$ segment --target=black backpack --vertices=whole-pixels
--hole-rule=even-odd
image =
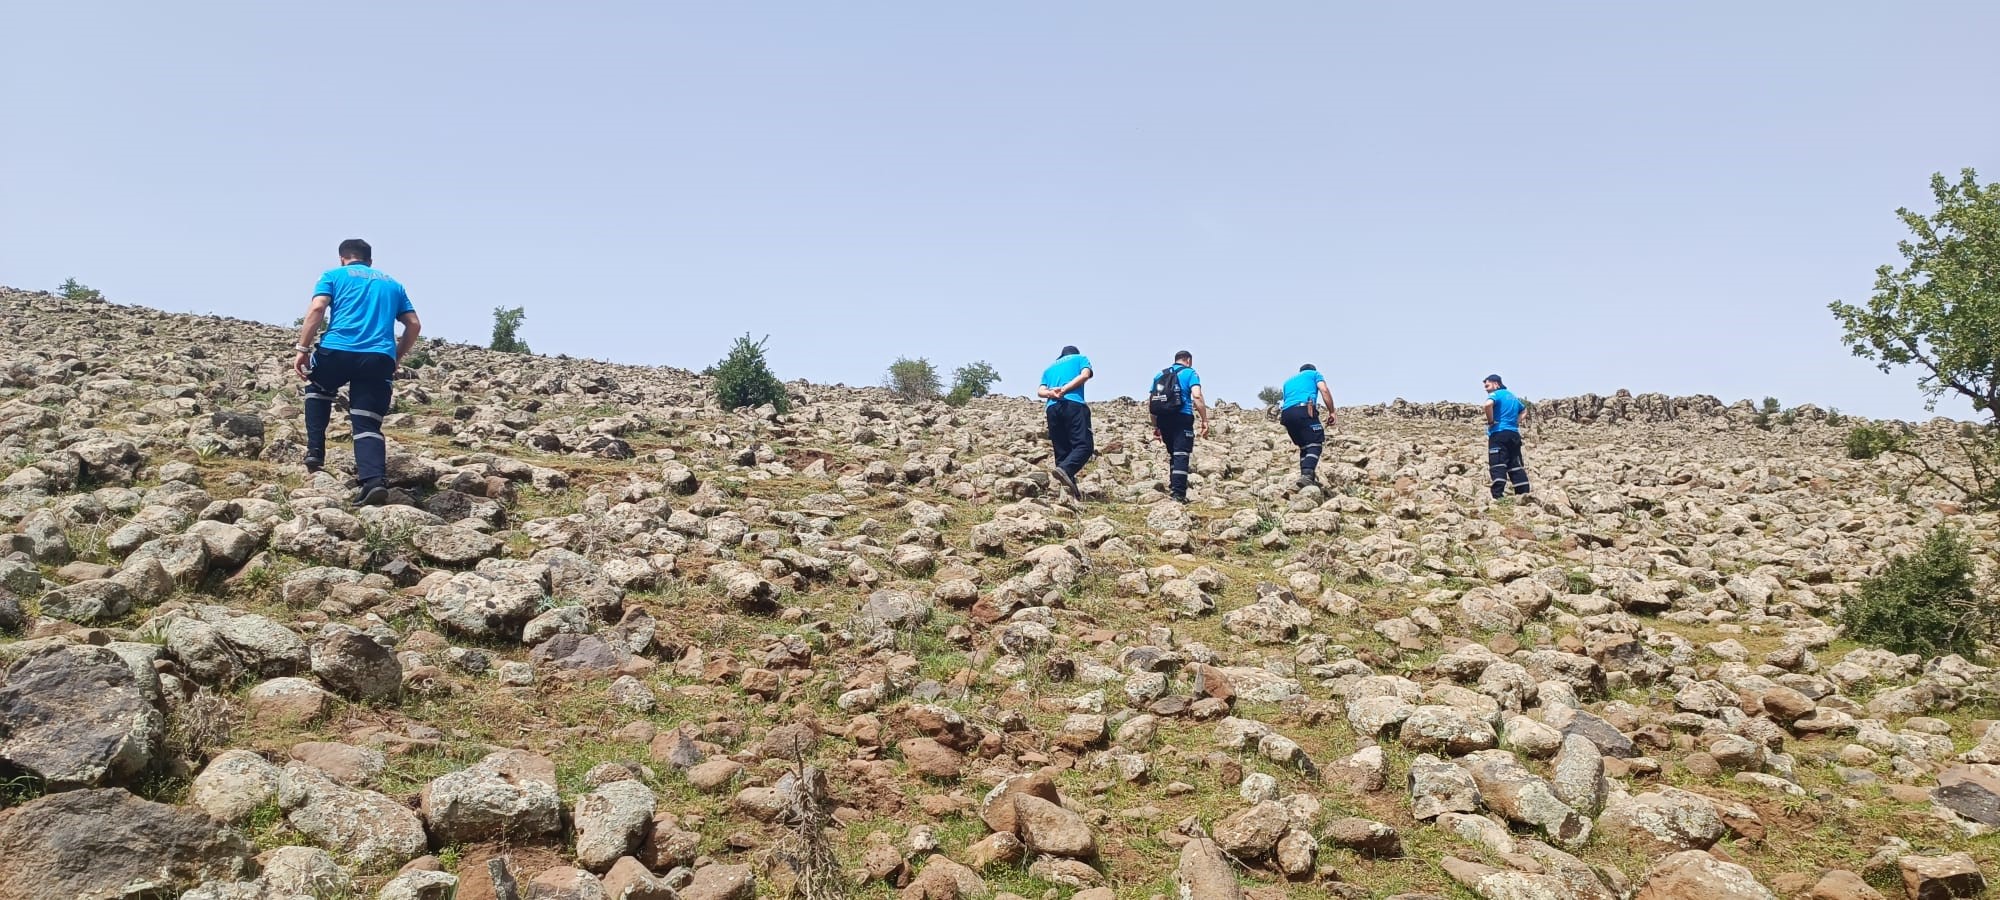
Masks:
[[[1184,367],[1177,363],[1159,373],[1153,381],[1148,398],[1148,405],[1151,415],[1155,417],[1181,414],[1184,404],[1183,390],[1177,372]]]

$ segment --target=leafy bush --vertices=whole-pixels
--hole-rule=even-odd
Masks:
[[[1863,583],[1857,595],[1847,602],[1840,618],[1849,638],[1900,653],[1940,654],[1950,652],[1969,654],[1978,644],[1992,641],[2000,631],[2000,620],[1977,597],[1973,564],[1966,545],[1951,529],[1940,527],[1932,532],[1915,556],[1896,555],[1881,574]]]
[[[430,351],[435,339],[429,339],[419,338],[408,354],[400,360],[401,365],[413,369],[421,368],[435,364]]]
[[[1772,417],[1780,413],[1781,409],[1781,402],[1773,397],[1767,396],[1763,398],[1760,408],[1754,413],[1752,421],[1755,426],[1764,430],[1770,430],[1773,424]]]
[[[104,299],[100,291],[82,284],[76,278],[72,277],[65,280],[58,288],[58,292],[66,300],[74,302],[99,302]]]
[[[916,402],[938,399],[942,391],[940,377],[934,365],[926,358],[911,359],[906,357],[899,357],[889,366],[883,384],[904,400]]]
[[[532,352],[526,342],[519,337],[518,332],[525,319],[524,308],[518,306],[513,308],[497,307],[493,310],[493,329],[489,347],[495,351],[527,354]]]
[[[945,398],[946,403],[955,406],[963,405],[972,399],[988,396],[992,385],[1001,379],[1000,373],[985,361],[978,361],[960,367],[954,371],[952,388]]]
[[[728,355],[709,370],[714,378],[713,388],[717,399],[723,408],[728,410],[772,404],[780,413],[789,409],[789,399],[780,380],[771,372],[765,359],[764,348],[768,338],[753,341],[747,333],[736,341]]]
[[[1266,386],[1258,392],[1257,397],[1266,407],[1275,408],[1283,402],[1283,392],[1280,388],[1273,386]]]
[[[1824,422],[1830,426],[1837,427],[1841,425],[1845,422],[1846,418],[1837,408],[1829,407],[1826,412]]]
[[[1862,424],[1853,427],[1847,434],[1846,445],[1848,455],[1851,459],[1862,460],[1875,459],[1883,453],[1896,449],[1900,444],[1901,436],[1889,429],[1869,424]]]

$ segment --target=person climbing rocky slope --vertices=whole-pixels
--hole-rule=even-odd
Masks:
[[[0,897],[330,898],[1160,897],[1945,898],[1983,891],[2000,817],[2000,675],[1979,659],[1903,656],[1849,642],[1832,623],[1845,596],[1941,523],[1962,531],[1991,575],[1995,517],[1966,511],[1897,458],[1852,461],[1817,410],[1765,431],[1748,403],[1624,394],[1540,402],[1532,497],[1488,500],[1476,405],[1403,403],[1343,409],[1315,487],[1295,487],[1291,443],[1264,413],[1222,404],[1195,457],[1189,506],[1167,502],[1165,464],[1136,401],[1096,403],[1100,451],[1074,503],[1048,478],[1041,404],[1016,397],[912,406],[878,389],[791,383],[792,410],[717,410],[697,373],[428,344],[388,416],[390,506],[348,508],[343,447],[312,477],[300,466],[300,395],[273,326],[0,289],[0,743]]]

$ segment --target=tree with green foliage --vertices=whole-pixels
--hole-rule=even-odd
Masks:
[[[1873,360],[1884,373],[1901,366],[1915,366],[1928,410],[1948,394],[1962,397],[1986,420],[1959,444],[1969,473],[1961,476],[1911,445],[1895,449],[1919,461],[1930,474],[1964,493],[1973,503],[2000,506],[2000,183],[1980,185],[1975,170],[1967,167],[1956,181],[1934,173],[1930,184],[1937,210],[1928,216],[1901,207],[1895,212],[1913,236],[1897,243],[1903,266],[1883,265],[1877,269],[1873,294],[1864,307],[1836,300],[1828,306],[1844,330],[1843,341],[1856,356]]]
[[[58,291],[65,300],[75,302],[100,302],[104,299],[100,291],[82,284],[75,277],[70,277],[60,285]]]
[[[525,319],[525,312],[523,307],[518,306],[513,308],[497,307],[493,310],[493,328],[489,348],[496,351],[527,354],[532,353],[527,342],[519,337],[519,331]]]
[[[960,366],[954,371],[952,388],[945,398],[947,403],[954,406],[961,406],[973,399],[988,396],[992,386],[1001,379],[1000,373],[988,363],[982,360]]]
[[[1277,386],[1267,386],[1259,390],[1257,396],[1258,400],[1264,404],[1267,409],[1275,409],[1283,402],[1284,392]]]
[[[707,372],[714,378],[713,389],[720,405],[728,410],[772,404],[780,413],[789,410],[789,399],[782,383],[769,369],[764,350],[769,337],[753,341],[747,333],[734,343],[730,352]]]
[[[1847,433],[1846,447],[1849,458],[1857,460],[1869,460],[1877,458],[1886,452],[1898,449],[1903,444],[1903,435],[1886,427],[1863,423],[1855,426]]]
[[[883,384],[903,400],[914,402],[920,402],[938,399],[942,392],[942,384],[936,368],[927,358],[916,358],[898,357],[888,368]]]
[[[1936,528],[1914,556],[1895,555],[1882,573],[1862,583],[1857,595],[1847,601],[1840,617],[1848,638],[1896,652],[1935,655],[1952,652],[1970,655],[1980,643],[1990,643],[2000,632],[2000,621],[1991,605],[1979,600],[1973,564],[1966,544],[1950,528]]]

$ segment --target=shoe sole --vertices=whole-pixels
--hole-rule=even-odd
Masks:
[[[356,506],[380,506],[388,499],[388,489],[381,487],[376,487],[362,493],[356,502]]]
[[[1080,490],[1073,477],[1066,472],[1058,468],[1053,470],[1055,476],[1073,498],[1080,498]]]

